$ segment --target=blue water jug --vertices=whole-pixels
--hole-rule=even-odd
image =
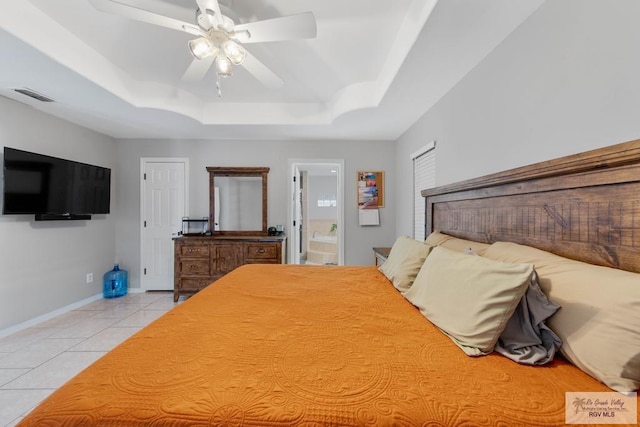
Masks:
[[[128,288],[127,279],[128,281],[128,274],[126,270],[121,270],[118,264],[115,264],[113,270],[106,272],[103,277],[103,294],[104,298],[113,298],[123,296],[127,294]]]

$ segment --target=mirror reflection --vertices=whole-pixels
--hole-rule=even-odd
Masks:
[[[262,208],[262,177],[252,176],[216,176],[214,184],[215,209],[214,216],[214,231],[261,231],[263,215]]]

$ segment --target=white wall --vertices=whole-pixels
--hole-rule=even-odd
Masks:
[[[324,219],[337,220],[338,216],[337,207],[329,206],[318,206],[318,200],[324,197],[329,196],[337,197],[336,191],[337,183],[337,176],[319,176],[309,175],[308,180],[308,219]]]
[[[93,220],[69,221],[35,222],[33,215],[0,215],[0,330],[7,328],[102,292],[102,274],[111,268],[115,255],[115,185],[115,143],[113,139],[52,117],[15,101],[0,96],[0,149],[5,146],[112,168],[112,190],[111,215],[95,215]],[[86,284],[86,273],[93,273],[95,281],[91,284]]]
[[[640,3],[636,0],[618,0],[611,2],[596,0],[565,0],[546,2],[399,139],[396,154],[396,194],[398,206],[396,217],[396,234],[412,234],[412,212],[412,169],[409,154],[432,140],[437,140],[436,163],[437,184],[441,185],[570,154],[640,138],[640,39],[637,28],[640,21]]]
[[[381,227],[362,227],[358,225],[356,193],[356,171],[364,169],[384,170],[387,188],[395,188],[395,145],[391,142],[333,141],[215,141],[193,140],[181,141],[159,140],[119,140],[117,144],[118,184],[117,202],[119,207],[116,239],[118,257],[123,264],[130,266],[130,281],[132,287],[140,287],[140,197],[139,166],[141,157],[186,157],[190,159],[190,206],[189,215],[193,217],[207,216],[209,203],[207,166],[255,166],[270,167],[268,178],[268,225],[286,224],[288,195],[287,159],[343,158],[345,163],[345,263],[351,265],[374,265],[372,247],[391,245],[394,240],[395,227],[394,192],[390,191],[385,195],[388,208],[381,209]]]

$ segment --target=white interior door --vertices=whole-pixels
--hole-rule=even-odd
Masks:
[[[174,281],[173,274],[174,247],[172,239],[182,229],[182,217],[188,215],[187,208],[187,177],[188,159],[142,159],[141,164],[142,176],[141,195],[141,287],[145,290],[172,290]]]
[[[292,222],[293,230],[291,237],[291,244],[293,251],[291,261],[292,264],[300,264],[300,258],[302,239],[302,208],[301,185],[302,179],[299,168],[294,165],[293,168],[293,224]]]

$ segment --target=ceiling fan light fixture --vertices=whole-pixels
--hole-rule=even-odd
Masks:
[[[196,39],[188,41],[188,48],[194,58],[182,77],[181,81],[191,81],[202,80],[214,64],[217,70],[216,77],[219,96],[221,78],[231,76],[233,66],[242,64],[246,71],[271,90],[282,86],[283,80],[262,62],[245,50],[243,43],[258,43],[304,39],[311,39],[317,37],[317,23],[312,11],[255,21],[252,16],[248,22],[240,22],[236,13],[231,8],[233,0],[196,0],[195,23],[188,22],[148,10],[125,0],[89,0],[97,10],[137,21],[191,34]],[[191,3],[195,0],[180,0]]]
[[[219,76],[227,77],[232,75],[232,64],[229,58],[226,57],[223,53],[219,52],[216,57],[216,71]]]
[[[223,49],[226,55],[229,59],[234,65],[240,65],[244,60],[246,56],[246,51],[244,47],[232,40],[226,40],[222,46]]]
[[[208,38],[204,37],[199,37],[199,38],[192,40],[188,42],[189,49],[193,56],[199,60],[201,60],[205,58],[217,54],[217,49],[211,42]]]

